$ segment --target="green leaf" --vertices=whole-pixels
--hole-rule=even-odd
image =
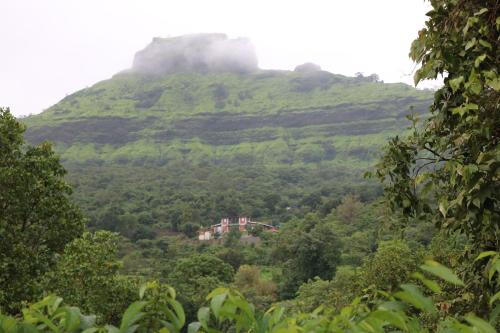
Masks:
[[[120,330],[114,326],[112,325],[105,325],[105,327],[104,327],[107,331],[109,333],[120,333]]]
[[[88,328],[82,331],[81,333],[94,333],[98,331],[99,329],[95,327],[90,327],[92,328]]]
[[[19,323],[19,329],[13,333],[21,332],[24,333],[40,333],[40,331],[36,326],[26,323]]]
[[[485,54],[478,56],[475,60],[475,66],[476,68],[480,66],[480,65],[486,58],[486,54]]]
[[[482,252],[475,260],[475,261],[480,260],[486,257],[493,256],[498,254],[498,252],[494,251],[484,251],[486,252]]]
[[[447,212],[449,208],[449,204],[448,201],[444,200],[439,203],[439,210],[443,216],[444,217],[446,218]]]
[[[139,292],[139,298],[142,299],[143,299],[145,292],[148,288],[148,285],[146,284],[144,284],[140,287]]]
[[[12,332],[12,333],[16,332],[17,322],[14,318],[5,316],[0,316],[0,331],[3,332],[9,333]]]
[[[472,314],[469,314],[465,316],[465,320],[468,322],[481,333],[496,333],[496,331],[489,323],[482,319]]]
[[[408,330],[406,323],[406,316],[402,313],[396,312],[394,311],[376,310],[369,315],[369,317],[375,318],[388,323],[403,330]]]
[[[148,302],[138,301],[133,303],[127,308],[127,309],[124,314],[121,322],[120,331],[121,333],[130,332],[129,329],[131,329],[135,323],[141,319],[145,314],[141,312],[141,311],[147,303]]]
[[[489,42],[482,39],[480,39],[479,41],[479,45],[480,44],[485,47],[489,49],[492,49],[492,45]],[[484,56],[486,56],[485,54]]]
[[[487,12],[488,12],[488,8],[482,8],[482,9],[475,13],[474,12],[474,16],[479,16]]]
[[[74,307],[66,307],[64,308],[65,316],[65,329],[67,332],[71,332],[76,330],[76,329],[80,327],[81,322],[80,321],[80,311],[78,308]]]
[[[478,110],[479,108],[480,107],[476,104],[472,103],[468,103],[466,104],[452,109],[452,114],[460,114],[458,115],[463,116],[470,110]]]
[[[466,51],[473,47],[477,44],[477,41],[475,37],[474,38],[470,40],[466,43],[465,48]]]
[[[81,324],[80,327],[81,329],[85,329],[90,328],[94,326],[96,322],[96,315],[84,315],[80,314],[80,320]]]
[[[462,106],[454,108],[451,110],[452,114],[456,115],[457,114],[461,116],[462,118],[463,116],[467,111],[467,109]],[[443,214],[443,213],[440,208],[441,213]]]
[[[201,327],[201,323],[197,322],[193,322],[188,325],[188,329],[187,332],[190,333],[195,333],[199,332]]]
[[[421,265],[420,268],[446,281],[455,285],[464,286],[464,283],[448,268],[442,265],[435,261],[430,260],[426,260],[424,265]]]
[[[203,326],[206,330],[208,328],[208,324],[210,317],[210,311],[208,307],[202,307],[198,310],[197,315],[197,317],[199,321]]]
[[[495,301],[500,300],[500,291],[498,292],[493,296],[491,297],[489,301],[490,305],[492,305]]]
[[[497,260],[493,259],[492,262],[492,264],[489,270],[488,275],[488,279],[491,281],[496,271],[497,272],[500,274],[500,260]]]
[[[491,79],[486,81],[487,84],[496,91],[500,91],[500,78],[494,78],[496,79]]]
[[[388,302],[384,302],[378,306],[378,309],[385,310],[400,311],[404,311],[406,307],[406,305],[399,301],[386,301]]]
[[[439,284],[436,282],[432,280],[425,278],[423,274],[416,272],[417,273],[413,273],[412,276],[413,277],[419,280],[428,288],[432,291],[438,294],[439,294],[443,291],[442,290]]]
[[[208,294],[206,298],[207,300],[212,298],[218,295],[222,294],[226,294],[228,291],[228,289],[226,288],[216,288]]]
[[[179,329],[183,327],[185,323],[185,315],[184,310],[182,306],[177,300],[173,299],[169,299],[167,300],[170,305],[171,305],[175,312],[177,325]]]
[[[219,294],[213,297],[211,300],[210,306],[213,312],[216,317],[219,317],[221,307],[227,296],[227,293],[223,293],[225,294]]]
[[[489,315],[489,320],[490,324],[494,325],[499,322],[497,321],[500,316],[500,304],[497,304],[491,311]]]
[[[404,284],[400,287],[404,290],[398,292],[393,295],[406,303],[412,305],[421,310],[431,313],[435,313],[436,309],[432,300],[428,297],[424,296],[420,290],[416,286],[412,284]]]
[[[463,76],[459,76],[459,77],[449,80],[449,84],[452,89],[452,90],[454,93],[460,88],[460,84],[464,82],[464,78]]]
[[[481,83],[474,69],[473,69],[465,85],[466,87],[467,88],[475,94],[479,94],[481,92],[482,88]]]

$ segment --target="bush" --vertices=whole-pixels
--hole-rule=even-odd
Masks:
[[[381,243],[377,251],[373,256],[366,259],[362,265],[361,272],[362,283],[366,286],[372,286],[378,289],[383,289],[391,291],[395,290],[400,283],[407,280],[412,272],[416,269],[418,260],[416,256],[403,241],[387,241]]]

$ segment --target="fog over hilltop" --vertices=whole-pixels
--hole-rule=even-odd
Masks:
[[[201,72],[233,72],[244,73],[258,70],[256,53],[253,45],[248,39],[244,38],[229,39],[225,34],[215,33],[208,34],[195,34],[169,38],[153,38],[153,41],[144,49],[136,53],[133,63],[132,71],[146,74],[157,75],[161,75],[178,72],[188,72],[192,71]]]

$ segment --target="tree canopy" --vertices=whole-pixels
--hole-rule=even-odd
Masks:
[[[413,133],[407,138],[393,138],[378,169],[378,176],[387,182],[386,192],[394,208],[400,207],[406,214],[435,220],[436,224],[443,229],[464,233],[476,244],[475,251],[500,248],[500,115],[498,111],[500,102],[500,80],[498,73],[500,54],[498,49],[500,20],[498,16],[499,3],[495,0],[476,0],[470,1],[448,0],[432,0],[433,9],[428,13],[429,19],[411,46],[410,57],[422,66],[415,73],[415,84],[424,79],[435,79],[439,74],[444,76],[444,86],[435,93],[434,102],[430,109],[431,115],[420,124],[415,120]]]
[[[393,209],[414,220],[433,221],[438,228],[449,235],[458,234],[466,237],[469,245],[465,250],[461,260],[470,264],[462,270],[468,283],[467,290],[474,294],[475,301],[465,300],[466,306],[485,311],[489,308],[484,296],[494,291],[482,273],[484,261],[473,261],[480,251],[500,249],[500,81],[498,69],[500,63],[499,40],[500,19],[498,15],[500,4],[495,0],[433,0],[428,20],[411,47],[410,55],[420,66],[415,75],[415,84],[425,79],[434,79],[440,75],[444,76],[444,86],[435,92],[429,115],[422,121],[413,116],[413,132],[406,138],[397,137],[391,140],[377,171],[378,178],[386,182],[385,191],[389,202]]]
[[[23,133],[26,128],[14,118],[8,109],[0,108],[0,273],[0,307],[8,311],[13,311],[19,308],[21,301],[30,301],[37,291],[37,281],[49,268],[54,261],[55,255],[63,250],[65,245],[83,232],[84,220],[80,211],[70,200],[71,188],[64,180],[65,170],[49,144],[43,143],[36,147],[24,145]]]

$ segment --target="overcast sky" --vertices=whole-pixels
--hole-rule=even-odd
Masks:
[[[378,73],[384,82],[405,82],[411,84],[414,65],[407,56],[410,44],[424,24],[429,5],[422,0],[310,0],[304,1],[284,0],[86,0],[0,0],[0,106],[9,106],[15,115],[38,113],[59,101],[66,95],[110,77],[115,73],[131,66],[135,52],[145,47],[154,36],[163,37],[202,32],[224,32],[230,37],[249,37],[256,48],[260,67],[268,69],[292,69],[300,63],[314,62],[330,72],[353,76],[355,72]]]

